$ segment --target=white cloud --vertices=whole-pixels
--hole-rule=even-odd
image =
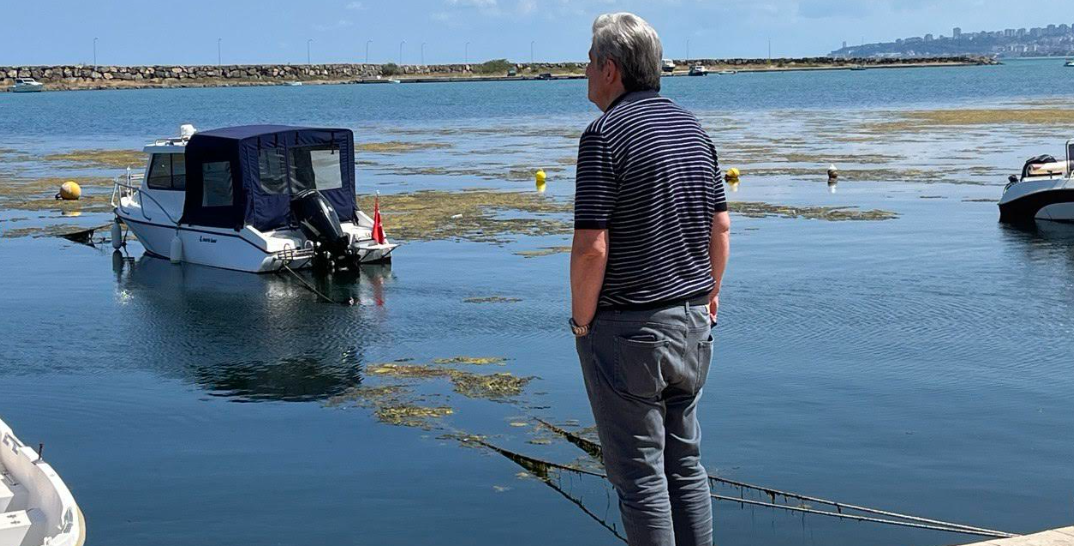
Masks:
[[[518,14],[527,15],[532,13],[537,9],[537,4],[536,0],[519,0],[517,7]]]
[[[472,7],[482,9],[488,9],[497,7],[498,3],[498,0],[447,0],[448,4],[453,6]]]
[[[364,5],[361,1],[352,1],[345,5],[345,9],[352,10],[356,11],[365,9]]]
[[[341,19],[333,23],[314,24],[313,29],[319,32],[323,32],[331,30],[344,28],[352,26],[353,23],[349,20]]]

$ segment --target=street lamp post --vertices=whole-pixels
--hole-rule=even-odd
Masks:
[[[399,65],[402,66],[403,64],[403,52],[404,46],[406,43],[405,39],[400,42],[399,59]]]
[[[93,41],[93,65],[96,69],[97,63],[97,46],[98,38],[94,36]]]
[[[222,64],[221,46],[222,38],[218,38],[217,42],[218,48],[218,66],[221,66]]]
[[[426,43],[422,42],[420,47],[421,53],[420,52],[421,66],[425,66],[424,50],[425,48]]]
[[[308,39],[307,42],[307,65],[311,65],[311,45],[314,40],[312,39]]]
[[[365,63],[368,64],[369,62],[369,47],[372,42],[373,44],[373,40],[367,40],[365,48]]]
[[[687,62],[690,58],[690,41],[688,38],[686,41],[686,52]]]
[[[468,65],[469,64],[468,59],[468,48],[470,44],[470,42],[466,42],[464,48],[464,64]]]
[[[530,47],[531,51],[530,60],[531,69],[532,69],[534,62],[534,55],[535,41],[531,41]]]

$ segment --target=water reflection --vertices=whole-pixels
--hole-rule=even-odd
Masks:
[[[211,394],[241,401],[307,401],[331,397],[361,383],[361,369],[366,346],[388,338],[378,309],[386,304],[385,286],[392,278],[390,266],[362,267],[358,273],[320,278],[304,277],[319,290],[337,300],[352,298],[360,304],[348,307],[320,303],[316,296],[294,278],[234,272],[189,264],[175,265],[165,260],[144,256],[136,260],[113,255],[113,266],[116,271],[116,299],[122,310],[119,327],[126,335],[132,360],[161,374],[189,380]]]
[[[837,192],[838,178],[836,177],[829,177],[827,181],[827,185],[829,193],[834,194]]]

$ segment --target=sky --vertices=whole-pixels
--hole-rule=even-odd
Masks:
[[[886,41],[929,33],[950,36],[952,27],[960,26],[965,32],[1074,23],[1069,0],[733,0],[311,0],[285,2],[276,0],[174,0],[170,2],[115,0],[0,0],[0,65],[92,64],[95,37],[97,64],[215,64],[219,58],[225,64],[274,63],[306,63],[308,51],[311,62],[365,62],[367,45],[369,62],[446,63],[504,58],[514,61],[585,61],[593,19],[602,12],[631,11],[650,21],[661,37],[666,57],[766,57],[770,41],[773,56],[821,56],[847,43]]]

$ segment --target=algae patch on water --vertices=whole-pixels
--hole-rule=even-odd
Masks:
[[[433,407],[427,407],[412,405],[396,405],[379,407],[375,412],[375,416],[384,423],[400,426],[407,426],[425,428],[431,428],[431,421],[454,413],[453,409],[445,406]]]
[[[953,109],[898,112],[894,113],[898,119],[884,122],[876,122],[866,125],[866,129],[872,132],[890,133],[895,132],[912,132],[937,127],[953,127],[999,125],[1025,125],[1074,126],[1074,110],[1063,108],[998,108],[994,109]]]
[[[500,357],[482,357],[460,356],[448,358],[437,358],[433,360],[434,363],[439,364],[457,364],[480,365],[488,365],[493,364],[502,365],[506,363],[506,358]]]
[[[446,367],[442,364],[424,365],[407,365],[389,363],[367,367],[367,371],[371,376],[388,377],[402,379],[448,379],[452,384],[456,392],[470,398],[476,398],[496,400],[505,400],[519,396],[526,385],[535,378],[531,377],[519,377],[507,372],[490,374],[482,374]],[[466,361],[453,361],[450,363],[474,363],[472,359]]]
[[[406,241],[425,241],[451,239],[459,239],[477,242],[505,243],[520,235],[554,235],[572,233],[573,226],[567,215],[573,211],[573,203],[528,192],[486,191],[451,191],[425,190],[416,192],[380,196],[380,204],[385,228],[390,238]],[[359,199],[359,206],[364,210],[372,210],[372,197]]]
[[[47,161],[68,163],[72,168],[113,168],[140,167],[145,164],[146,156],[144,152],[132,150],[111,150],[92,149],[88,150],[75,150],[61,153],[49,154],[42,158]]]
[[[869,210],[861,210],[851,207],[830,207],[775,205],[763,202],[729,202],[729,211],[751,218],[761,218],[774,216],[791,219],[801,218],[834,221],[878,221],[894,219],[898,217],[896,213],[879,209]]]
[[[488,296],[486,297],[475,297],[467,298],[462,301],[465,303],[515,303],[523,301],[522,298],[498,296]]]
[[[527,258],[539,257],[571,252],[572,248],[569,246],[554,246],[552,247],[545,247],[534,250],[517,251],[513,254]]]
[[[426,150],[450,148],[451,144],[432,142],[411,142],[389,141],[387,142],[379,142],[357,143],[355,146],[358,151],[365,152],[387,154],[393,154],[404,153],[422,150]]]

